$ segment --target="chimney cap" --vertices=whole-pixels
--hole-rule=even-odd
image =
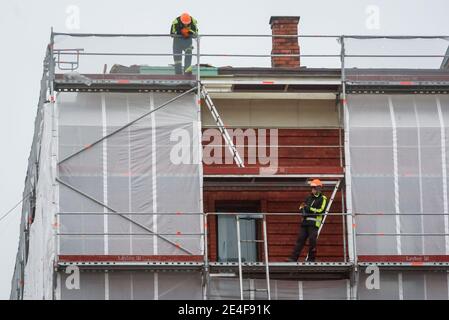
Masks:
[[[271,25],[277,20],[292,20],[292,22],[299,23],[300,17],[301,16],[271,16],[269,22],[270,26]]]

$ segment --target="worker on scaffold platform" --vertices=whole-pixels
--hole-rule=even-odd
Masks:
[[[314,262],[316,257],[316,251],[318,232],[322,222],[327,203],[327,198],[321,191],[323,184],[319,179],[315,179],[310,182],[311,190],[311,194],[306,198],[305,202],[301,203],[299,209],[303,216],[303,219],[295,247],[288,261],[291,262],[296,262],[299,257],[308,238],[309,240],[309,252],[307,258],[307,262]]]
[[[197,21],[187,13],[183,13],[178,17],[174,20],[171,26],[170,35],[174,38],[173,43],[173,54],[176,74],[192,74],[192,68],[191,64],[192,60],[192,50],[193,52],[192,38],[196,37],[198,33]],[[184,58],[184,69],[182,66],[182,59],[183,51],[185,55]]]

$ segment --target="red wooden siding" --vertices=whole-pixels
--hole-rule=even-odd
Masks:
[[[315,169],[317,166],[322,167],[325,172],[329,172],[329,168],[340,169],[340,164],[339,133],[339,129],[278,129],[278,164],[280,169],[293,167],[298,168],[307,168],[311,170]],[[222,155],[222,164],[205,165],[206,174],[210,168],[225,168],[236,167],[236,164],[224,164],[224,155],[228,148],[223,148]],[[258,161],[254,164],[248,164],[248,139],[245,137],[245,146],[244,153],[245,165],[250,168],[263,166]],[[270,144],[268,131],[256,131],[259,135],[264,133],[267,135],[267,145]],[[203,145],[208,145],[211,141],[205,141]],[[233,140],[236,144],[237,137]]]

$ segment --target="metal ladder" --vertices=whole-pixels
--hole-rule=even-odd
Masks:
[[[327,215],[329,212],[332,204],[335,198],[337,192],[341,183],[341,179],[339,179],[336,184],[330,198],[325,211],[323,219],[321,223],[318,231],[317,238],[317,240],[319,236],[326,220]]]
[[[227,131],[221,118],[213,102],[204,85],[200,85],[201,93],[206,103],[206,105],[211,113],[213,118],[217,125],[217,126],[221,133],[230,151],[233,156],[233,158],[239,167],[244,168],[244,163],[238,152],[236,147],[234,144],[232,139]]]
[[[267,292],[267,299],[271,300],[270,280],[269,269],[268,247],[267,236],[267,230],[266,217],[264,214],[262,218],[263,222],[263,240],[258,239],[252,240],[247,239],[243,240],[241,239],[240,228],[240,220],[242,219],[246,220],[251,219],[262,219],[259,217],[241,217],[238,215],[236,216],[237,232],[238,260],[239,280],[240,295],[240,299],[243,300],[244,298],[243,293],[244,291]],[[244,243],[263,243],[264,247],[264,260],[266,280],[266,289],[253,289],[243,290],[243,280],[242,259],[241,244]]]

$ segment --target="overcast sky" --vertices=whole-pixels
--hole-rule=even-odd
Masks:
[[[188,11],[198,20],[201,34],[271,34],[268,23],[270,15],[301,15],[300,34],[350,34],[435,35],[449,35],[449,1],[445,0],[323,0],[303,1],[299,0],[251,1],[234,0],[218,1],[191,0],[187,1],[166,0],[162,1],[137,0],[119,1],[66,0],[50,1],[14,0],[0,2],[0,33],[2,45],[0,52],[0,87],[1,93],[0,142],[1,147],[0,168],[0,216],[21,199],[39,93],[39,83],[42,72],[42,62],[51,27],[60,32],[113,33],[167,33],[172,19],[184,11]],[[11,279],[17,247],[20,211],[19,206],[8,218],[0,222],[0,300],[9,298]],[[217,49],[210,44],[209,51]]]

